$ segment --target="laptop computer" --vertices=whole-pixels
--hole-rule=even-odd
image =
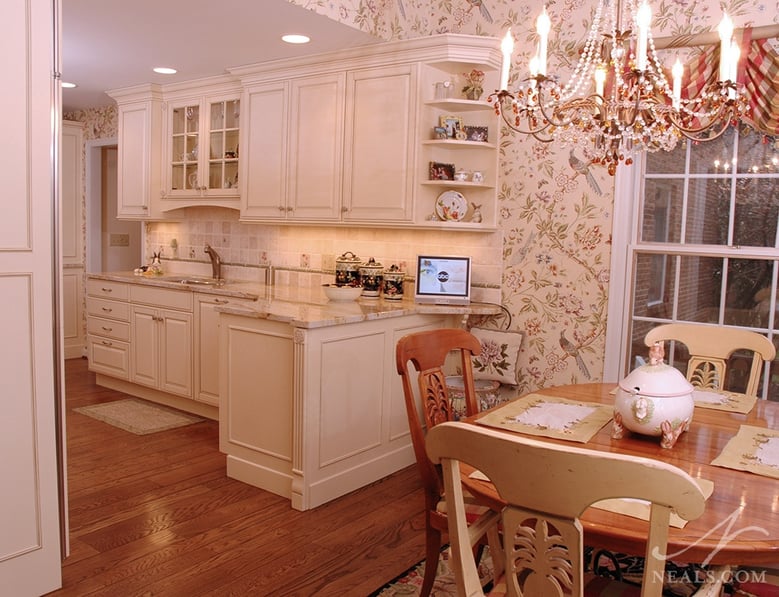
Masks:
[[[415,302],[427,304],[456,305],[466,305],[470,303],[471,287],[471,258],[460,256],[420,255],[417,258],[417,273],[415,287]]]

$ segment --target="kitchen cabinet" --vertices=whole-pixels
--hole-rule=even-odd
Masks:
[[[83,124],[78,122],[62,121],[61,167],[60,236],[61,237],[62,295],[63,311],[62,322],[64,358],[80,358],[84,354],[86,342],[83,314],[84,295],[83,291],[84,255],[82,227],[84,194],[82,148],[83,150]]]
[[[194,339],[194,381],[194,399],[215,406],[219,406],[219,355],[220,351],[219,328],[219,315],[218,308],[227,304],[253,303],[254,301],[232,297],[224,298],[211,294],[196,293],[194,299],[194,316],[195,320]]]
[[[169,210],[191,205],[216,205],[238,208],[240,90],[234,84],[226,91],[217,94],[218,86],[210,94],[186,97],[170,94],[165,95],[166,110],[165,115],[165,190],[162,200],[162,210]]]
[[[87,334],[87,353],[90,371],[100,374],[105,374],[119,379],[128,380],[130,368],[130,322],[129,289],[128,284],[89,279],[86,284]]]
[[[395,346],[399,337],[412,332],[444,326],[452,322],[446,314],[415,314],[321,327],[299,328],[287,323],[223,312],[221,330],[220,449],[227,454],[227,475],[289,498],[294,509],[308,510],[379,479],[414,462],[400,380],[395,371]]]
[[[407,222],[411,220],[413,191],[415,110],[417,102],[417,66],[413,64],[352,71],[347,74],[346,138],[344,164],[343,221],[372,223]]]
[[[117,101],[118,121],[118,130],[117,215],[118,219],[145,220],[162,219],[160,199],[162,192],[162,120],[163,113],[162,94],[160,87],[156,85],[143,85],[127,89],[111,91],[107,93]]]
[[[192,292],[180,291],[132,285],[130,289],[130,299],[133,304],[130,323],[131,339],[130,381],[191,399],[193,380],[193,347]]]

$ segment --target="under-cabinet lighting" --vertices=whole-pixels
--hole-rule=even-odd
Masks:
[[[77,87],[77,85],[73,83],[62,81],[61,83],[61,87],[64,88],[73,88]]]
[[[153,71],[159,74],[176,74],[177,70],[173,68],[167,67],[155,67],[154,66]]]

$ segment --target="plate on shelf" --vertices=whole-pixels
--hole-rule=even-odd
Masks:
[[[467,201],[461,193],[453,190],[449,190],[440,194],[436,200],[435,207],[435,212],[439,219],[445,221],[462,221],[466,214],[468,207]]]

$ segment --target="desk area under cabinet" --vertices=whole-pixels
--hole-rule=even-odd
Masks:
[[[498,315],[499,305],[476,303],[466,306],[418,305],[412,299],[394,300],[363,298],[348,302],[329,302],[320,288],[266,286],[255,282],[228,282],[220,286],[189,286],[173,276],[136,276],[128,272],[91,274],[87,281],[88,358],[98,384],[220,421],[220,450],[227,454],[227,475],[290,499],[293,509],[309,510],[414,463],[401,385],[394,364],[395,343],[403,335],[425,329],[460,326],[469,315]]]

